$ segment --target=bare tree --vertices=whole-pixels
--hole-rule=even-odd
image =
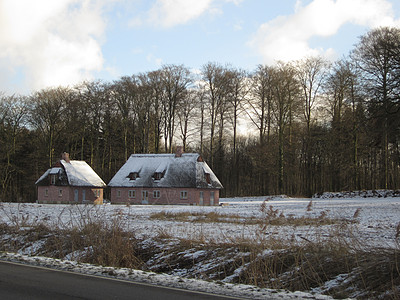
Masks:
[[[163,115],[162,104],[165,97],[165,91],[163,87],[162,76],[162,70],[158,70],[139,75],[141,90],[141,94],[145,94],[149,96],[149,99],[146,98],[145,101],[151,103],[151,116],[153,124],[152,126],[154,130],[154,152],[159,154],[160,150],[160,143],[162,135],[163,127]]]
[[[177,113],[178,115],[178,120],[181,136],[183,151],[187,151],[188,140],[193,133],[195,126],[191,121],[195,121],[195,109],[197,105],[198,97],[198,91],[193,89],[187,92],[186,96],[181,100],[179,109]]]
[[[111,88],[113,96],[117,105],[119,114],[122,120],[123,130],[123,140],[124,158],[125,162],[128,158],[128,134],[129,126],[132,116],[132,108],[136,97],[137,99],[137,91],[138,89],[137,84],[137,80],[135,76],[130,77],[126,76],[115,82]]]
[[[398,50],[400,43],[400,29],[396,28],[383,27],[373,30],[361,37],[360,41],[353,52],[352,57],[360,71],[362,75],[365,92],[368,97],[368,102],[372,118],[375,122],[375,126],[381,130],[377,138],[383,137],[379,142],[381,145],[384,159],[382,188],[388,188],[389,178],[389,147],[390,139],[396,134],[391,130],[396,127],[391,124],[397,124],[399,116],[400,106],[400,83]]]
[[[273,68],[268,66],[258,65],[256,70],[253,74],[251,80],[251,97],[249,97],[247,103],[250,109],[246,111],[252,122],[256,127],[259,133],[259,143],[262,144],[266,141],[268,145],[269,141],[271,132],[271,113],[273,89],[272,80],[272,76]]]
[[[96,169],[100,169],[100,159],[101,147],[100,142],[102,139],[102,133],[104,121],[104,105],[107,101],[108,96],[108,88],[106,84],[100,81],[94,81],[92,82],[84,82],[78,87],[79,97],[87,109],[87,124],[88,128],[85,132],[87,135],[87,143],[89,144],[90,158],[90,165]],[[85,136],[83,135],[81,140],[82,156],[84,152],[85,142]]]
[[[14,95],[8,97],[0,96],[0,139],[1,143],[0,148],[0,169],[1,167],[0,178],[1,188],[0,195],[0,199],[5,199],[6,195],[10,192],[12,182],[15,180],[19,171],[17,165],[17,150],[23,146],[18,141],[26,128],[26,119],[28,112],[28,103],[26,97]]]
[[[33,128],[39,132],[43,140],[43,144],[47,146],[48,163],[50,167],[54,160],[54,154],[56,142],[64,127],[64,123],[62,120],[64,110],[67,102],[71,99],[72,95],[71,90],[67,88],[57,87],[59,88],[46,89],[36,92],[31,98],[32,106],[31,113],[29,117],[30,122]]]
[[[230,69],[230,84],[229,100],[231,108],[231,120],[233,131],[233,151],[234,157],[236,157],[237,143],[237,129],[239,120],[243,112],[244,108],[244,103],[249,91],[249,84],[248,77],[247,73],[243,70],[237,69]]]
[[[278,190],[280,194],[284,192],[285,158],[285,142],[287,131],[289,131],[289,141],[294,111],[298,106],[300,89],[300,85],[296,76],[296,71],[292,65],[280,63],[274,68],[273,75],[273,100],[272,107],[273,116],[275,120],[277,128],[278,142]]]
[[[165,151],[171,153],[172,151],[172,146],[175,129],[175,122],[176,112],[180,102],[186,95],[187,89],[192,82],[190,71],[182,65],[167,65],[162,67],[162,82],[165,93],[164,92],[163,106],[164,128]]]
[[[210,138],[209,154],[210,152],[210,162],[212,169],[214,166],[215,138],[216,130],[219,129],[219,145],[221,146],[223,134],[225,118],[224,118],[226,110],[228,107],[227,102],[229,90],[228,86],[229,82],[229,79],[227,75],[227,68],[215,63],[208,63],[202,67],[202,79],[204,83],[203,88],[205,92],[206,105],[205,106],[209,113]]]
[[[325,79],[329,65],[327,61],[320,57],[308,57],[302,60],[301,60],[296,63],[296,73],[302,92],[303,109],[304,119],[306,123],[306,133],[304,141],[305,163],[305,177],[307,194],[311,196],[311,174],[312,156],[310,148],[311,138],[311,126],[313,109],[320,94],[322,85]]]

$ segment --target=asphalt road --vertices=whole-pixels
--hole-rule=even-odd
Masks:
[[[9,300],[16,299],[39,299],[43,300],[48,299],[56,300],[61,299],[94,299],[98,300],[105,299],[144,299],[149,300],[154,299],[161,300],[202,299],[212,300],[221,299],[239,299],[237,298],[222,297],[204,293],[199,293],[171,288],[167,288],[126,281],[55,270],[41,267],[31,266],[15,263],[0,261],[0,298]]]

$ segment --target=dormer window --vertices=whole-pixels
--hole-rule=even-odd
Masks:
[[[161,180],[163,177],[163,173],[161,172],[155,172],[153,176],[154,180]]]
[[[137,172],[132,172],[126,177],[129,178],[131,180],[137,180],[135,179],[139,178],[139,173]]]
[[[56,175],[52,174],[51,176],[50,174],[51,184],[51,185],[55,185],[56,183]]]
[[[205,179],[207,183],[207,184],[211,184],[211,181],[210,174],[208,173],[203,174],[205,175]]]
[[[49,173],[50,186],[51,185],[56,185],[56,183],[58,179],[59,173],[60,175],[61,168],[59,167],[52,167]]]

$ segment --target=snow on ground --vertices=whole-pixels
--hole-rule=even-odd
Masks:
[[[36,256],[32,257],[26,255],[7,253],[0,253],[0,259],[21,263],[41,266],[53,268],[60,270],[80,273],[89,275],[102,276],[143,283],[161,286],[171,287],[201,292],[205,292],[219,295],[223,295],[245,299],[267,299],[271,300],[294,299],[307,299],[322,300],[333,299],[328,296],[296,291],[298,292],[292,292],[254,287],[249,285],[224,283],[220,282],[212,282],[195,279],[191,279],[163,274],[157,274],[152,272],[129,269],[130,268],[118,268],[98,266],[67,260],[62,260]]]
[[[309,199],[281,197],[248,197],[246,198],[229,198],[221,199],[222,206],[214,207],[160,205],[155,206],[137,205],[102,205],[98,206],[84,205],[29,204],[7,203],[0,203],[0,223],[17,224],[34,224],[43,223],[53,227],[65,228],[74,226],[81,227],[91,220],[101,220],[107,223],[118,217],[126,229],[134,232],[139,237],[151,238],[161,233],[172,237],[192,239],[203,239],[223,242],[237,238],[260,239],[261,225],[246,224],[248,220],[265,216],[260,207],[264,200],[268,200],[265,204],[267,209],[271,208],[288,217],[292,216],[296,217],[307,216],[316,218],[322,214],[326,214],[330,218],[357,220],[357,224],[352,225],[352,233],[366,244],[392,247],[397,245],[396,237],[396,229],[400,221],[400,198],[394,197],[349,198]],[[231,215],[241,218],[242,223],[219,223],[195,222],[151,218],[151,215],[159,212],[174,213],[182,213],[205,214],[213,212],[223,215]],[[261,231],[266,236],[273,234],[309,238],[314,234],[314,226],[269,226]],[[332,226],[318,226],[319,233],[329,234]],[[307,208],[311,202],[311,208]]]
[[[97,221],[110,222],[117,219],[121,221],[126,230],[133,231],[139,237],[150,239],[164,233],[172,238],[202,239],[223,242],[236,238],[261,239],[260,235],[293,236],[297,238],[312,238],[315,233],[315,226],[268,226],[262,229],[260,225],[245,224],[250,219],[265,217],[265,211],[271,209],[288,217],[292,216],[296,217],[307,216],[316,218],[324,214],[331,218],[358,220],[352,225],[352,234],[356,235],[364,245],[394,247],[399,246],[396,236],[398,225],[400,221],[400,198],[379,196],[373,197],[333,198],[329,196],[311,199],[291,198],[284,196],[274,197],[252,197],[219,199],[222,205],[217,207],[182,206],[159,205],[155,206],[137,205],[71,205],[0,203],[0,222],[23,227],[43,223],[52,227],[67,228],[76,226],[82,227],[92,220]],[[61,269],[98,275],[109,276],[155,284],[186,288],[193,290],[214,292],[241,297],[264,299],[330,299],[330,297],[299,292],[290,293],[222,282],[215,283],[175,276],[125,269],[120,269],[77,263],[71,255],[71,260],[57,260],[46,258],[29,256],[35,249],[26,248],[18,254],[0,254],[0,259],[5,259],[53,267]],[[174,213],[206,214],[213,212],[223,215],[235,216],[244,223],[219,223],[195,222],[153,218],[152,214],[161,212]],[[329,236],[331,225],[318,226],[319,234],[324,233]],[[203,251],[197,251],[191,256],[201,256]],[[263,213],[261,206],[265,208]]]

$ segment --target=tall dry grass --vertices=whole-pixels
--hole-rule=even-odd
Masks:
[[[256,232],[253,236],[229,237],[222,239],[208,239],[201,234],[185,239],[172,236],[165,228],[160,228],[157,236],[152,239],[139,238],[127,227],[122,211],[115,214],[111,221],[105,222],[102,213],[97,208],[88,206],[67,206],[63,212],[72,216],[67,224],[59,215],[59,224],[53,226],[8,212],[9,221],[0,223],[0,251],[19,251],[33,255],[39,255],[109,266],[134,268],[209,280],[250,284],[263,287],[296,291],[311,291],[327,294],[337,298],[352,297],[362,299],[400,299],[400,248],[381,248],[365,244],[357,233],[357,220],[361,211],[355,211],[352,219],[332,218],[326,212],[313,217],[307,214],[300,216],[287,215],[265,203],[259,208],[262,213],[258,220],[232,215],[200,213],[195,214],[183,213],[175,214],[163,212],[152,215],[152,218],[180,222],[197,222],[201,224],[205,222],[251,224]],[[274,228],[285,226],[290,228],[290,234],[269,234]],[[392,234],[398,239],[400,226],[398,224]],[[310,204],[305,210],[313,209]],[[301,225],[303,231],[297,231]]]

